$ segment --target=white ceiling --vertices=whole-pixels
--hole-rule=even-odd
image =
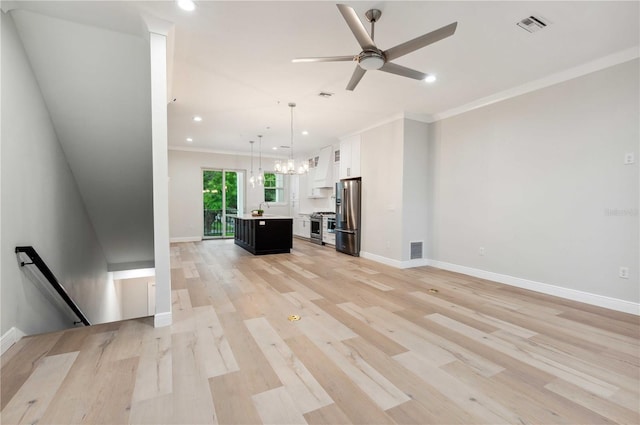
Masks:
[[[173,1],[135,2],[54,2],[20,2],[21,6],[54,16],[138,35],[143,33],[142,14],[174,23],[170,95],[177,100],[169,105],[169,145],[173,147],[249,153],[250,141],[263,134],[263,149],[290,144],[289,102],[295,102],[295,147],[297,152],[307,152],[335,142],[340,137],[401,114],[426,119],[499,92],[506,91],[624,50],[639,48],[639,2],[635,1],[516,1],[512,2],[494,1],[374,1],[349,2],[364,22],[364,11],[374,7],[382,10],[382,17],[376,27],[375,42],[383,50],[455,21],[459,24],[455,35],[398,59],[396,63],[438,76],[438,81],[431,85],[379,71],[368,72],[353,93],[344,89],[356,64],[348,62],[318,63],[291,63],[291,59],[304,56],[356,55],[361,49],[332,1],[199,1],[194,12],[181,11]],[[546,30],[531,34],[516,26],[516,22],[531,15],[541,16],[552,23]],[[318,97],[320,91],[335,93],[328,99]],[[203,122],[193,123],[193,115],[203,116]],[[299,135],[302,130],[310,131],[308,136]]]
[[[637,57],[640,40],[639,2],[475,1],[348,2],[362,18],[372,6],[383,11],[376,29],[375,43],[383,50],[456,21],[459,27],[453,36],[398,59],[393,62],[439,77],[434,85],[378,71],[368,72],[353,92],[344,90],[356,65],[348,62],[291,64],[293,57],[355,55],[361,50],[333,2],[325,1],[199,1],[194,12],[181,11],[173,1],[132,2],[128,1],[2,1],[2,11],[11,11],[58,135],[109,264],[153,261],[153,233],[148,30],[144,22],[151,17],[175,24],[169,38],[169,94],[176,101],[169,104],[169,143],[170,147],[249,154],[251,141],[262,133],[265,154],[289,155],[286,150],[272,151],[270,147],[290,144],[289,102],[295,102],[295,152],[308,153],[337,142],[340,137],[402,115],[425,120],[440,117],[500,93],[509,92],[554,75],[566,75],[595,61],[606,66],[612,56],[622,60]],[[548,28],[533,35],[517,27],[515,23],[532,14],[552,22]],[[330,99],[318,97],[320,91],[335,93]],[[195,114],[204,117],[201,123],[192,122]]]
[[[173,146],[249,152],[249,141],[264,133],[264,148],[290,144],[288,101],[298,102],[295,112],[295,147],[298,152],[311,150],[337,141],[339,137],[370,126],[401,113],[425,118],[600,58],[639,45],[639,2],[499,2],[415,2],[349,2],[364,22],[364,12],[373,7],[382,9],[382,17],[376,28],[375,39],[380,48],[385,49],[455,21],[459,24],[455,35],[396,60],[399,64],[439,76],[433,85],[377,71],[368,72],[354,92],[344,90],[356,64],[348,62],[320,63],[291,63],[291,59],[303,56],[355,55],[361,50],[333,2],[200,2],[195,12],[182,12],[172,3],[145,5],[146,12],[176,23],[171,96],[177,100],[169,107],[169,144]],[[546,29],[533,35],[516,26],[516,22],[532,14],[541,16],[553,23]],[[319,98],[320,91],[335,93],[331,99]],[[200,124],[192,121],[194,114],[204,118]],[[195,139],[191,145],[184,143],[187,136]],[[302,129],[310,131],[308,136],[299,135]]]

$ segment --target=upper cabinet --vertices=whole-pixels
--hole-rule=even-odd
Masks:
[[[340,179],[345,179],[361,177],[360,157],[361,139],[361,135],[356,135],[340,140]]]

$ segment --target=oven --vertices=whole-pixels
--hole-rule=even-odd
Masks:
[[[336,221],[335,214],[333,213],[323,215],[322,240],[323,244],[335,245],[335,241],[336,233],[335,235]]]
[[[312,213],[310,216],[310,241],[314,243],[322,245],[322,213]]]

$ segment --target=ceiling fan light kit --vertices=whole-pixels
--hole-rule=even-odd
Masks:
[[[396,64],[391,61],[414,51],[453,35],[457,27],[457,22],[445,26],[434,31],[430,32],[384,51],[378,48],[374,42],[375,24],[380,18],[383,13],[377,9],[370,9],[365,14],[367,21],[371,23],[371,30],[369,34],[353,8],[343,4],[336,4],[339,10],[356,39],[363,50],[355,56],[313,57],[293,59],[293,62],[321,62],[354,61],[358,63],[346,88],[352,92],[367,71],[378,70],[409,78],[431,82],[436,81],[434,76]]]
[[[383,67],[385,63],[385,58],[381,53],[372,51],[370,52],[364,52],[358,56],[358,63],[361,68],[365,70],[377,70]]]

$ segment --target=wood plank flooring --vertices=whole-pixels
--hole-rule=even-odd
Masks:
[[[150,318],[125,321],[24,338],[1,357],[1,424],[73,424],[77,423],[146,424],[640,424],[640,318],[428,267],[400,270],[295,239],[293,253],[256,257],[225,240],[171,245],[173,326],[155,329]],[[291,313],[302,316],[300,322],[286,320]]]

